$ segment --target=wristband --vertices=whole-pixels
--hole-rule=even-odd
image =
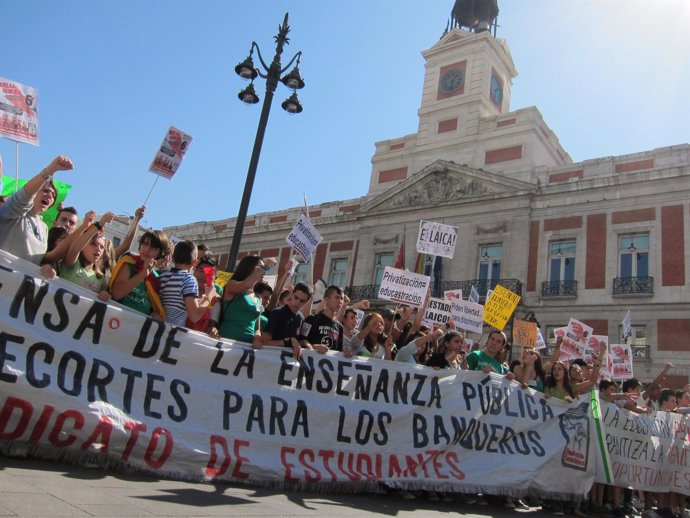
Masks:
[[[41,177],[45,180],[43,181],[50,181],[52,178],[52,176],[45,172],[45,169],[42,169],[40,173]]]
[[[103,231],[103,229],[102,225],[98,222],[94,222],[93,225],[98,231]]]

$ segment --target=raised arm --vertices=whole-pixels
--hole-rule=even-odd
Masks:
[[[57,171],[70,170],[74,167],[70,159],[65,156],[57,156],[42,170],[27,182],[23,187],[26,193],[33,196],[41,189],[45,182],[52,180],[52,177]]]
[[[141,206],[135,211],[135,215],[131,223],[126,235],[120,244],[115,249],[116,259],[119,259],[124,253],[128,251],[132,243],[138,229],[139,223],[145,214],[146,206]]]
[[[114,218],[114,213],[108,212],[101,217],[100,222],[94,224],[90,226],[72,242],[66,253],[63,261],[66,266],[72,266],[77,260],[80,253],[97,233],[102,230],[104,226],[111,222]]]

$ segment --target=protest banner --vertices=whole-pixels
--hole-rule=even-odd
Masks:
[[[570,360],[585,357],[585,351],[589,338],[592,333],[592,328],[574,318],[570,318],[568,325],[565,329],[565,334],[563,334],[563,341],[561,345],[561,358],[564,360]]]
[[[433,329],[434,328],[439,327],[447,323],[451,320],[451,303],[446,300],[435,298],[430,298],[422,320],[423,324]]]
[[[676,413],[660,411],[649,414],[637,414],[620,408],[613,403],[602,402],[601,410],[605,433],[604,445],[608,453],[614,485],[638,490],[662,493],[671,491],[690,496],[690,464],[687,460],[688,455],[687,436],[690,429],[690,418]],[[604,470],[597,470],[596,481],[605,483]]]
[[[518,319],[514,319],[512,328],[513,342],[515,344],[530,348],[535,348],[537,344],[537,327],[536,323]]]
[[[294,227],[286,238],[286,242],[302,257],[305,262],[309,262],[311,255],[323,238],[313,225],[305,214],[301,214]]]
[[[497,285],[487,299],[484,305],[483,320],[488,324],[499,330],[503,330],[504,327],[520,301],[521,297],[501,285]]]
[[[596,354],[601,361],[601,366],[603,367],[604,356],[608,347],[608,336],[600,335],[590,335],[585,347],[583,358],[587,364],[591,364],[595,361],[593,355]]]
[[[609,353],[611,357],[612,377],[615,380],[624,380],[633,377],[633,364],[631,346],[628,344],[611,344],[609,348]]]
[[[19,445],[31,445],[32,453],[52,457],[67,455],[78,462],[106,457],[109,462],[146,470],[153,475],[214,482],[232,481],[350,491],[388,487],[511,495],[537,494],[554,499],[586,493],[594,477],[594,442],[589,439],[588,402],[567,403],[506,382],[501,376],[479,372],[434,369],[402,363],[304,351],[298,363],[289,348],[253,349],[250,345],[216,338],[155,320],[117,304],[101,302],[95,294],[59,278],[47,281],[38,278],[38,267],[0,252],[0,447],[5,451]]]
[[[547,346],[540,329],[538,327],[537,329],[537,336],[536,349],[538,350],[545,349]]]
[[[468,299],[471,302],[475,303],[479,303],[479,301],[480,297],[478,292],[474,285],[472,285],[470,295]]]
[[[434,298],[429,298],[428,304],[424,309],[424,313],[421,321],[422,325],[433,329],[441,326],[450,321],[450,302]],[[448,312],[445,311],[447,304]],[[395,314],[399,314],[397,310]]]
[[[484,306],[469,301],[457,300],[451,301],[451,314],[457,328],[480,334],[483,332],[483,318]]]
[[[192,140],[191,136],[172,126],[168,130],[168,131],[151,164],[149,171],[165,178],[171,179],[177,171]]]
[[[378,293],[378,298],[412,306],[413,307],[419,308],[423,305],[430,282],[430,277],[412,272],[396,269],[386,265]]]
[[[448,290],[444,291],[444,299],[447,300],[462,300],[463,298],[463,293],[462,289],[457,289],[455,290]]]
[[[417,252],[438,256],[453,258],[457,236],[457,227],[452,226],[440,223],[431,222],[421,220],[420,227],[416,248]]]
[[[19,142],[39,146],[39,103],[38,90],[14,81],[0,77],[0,136]]]

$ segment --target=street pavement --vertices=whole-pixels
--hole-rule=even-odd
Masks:
[[[78,466],[65,463],[28,458],[11,458],[0,455],[0,517],[151,517],[206,517],[229,516],[293,517],[325,516],[329,518],[374,516],[409,517],[435,517],[456,514],[468,517],[539,518],[548,515],[535,508],[528,510],[511,510],[501,506],[488,506],[468,505],[456,500],[452,502],[431,501],[426,499],[405,500],[398,495],[368,494],[343,495],[269,489],[239,485],[193,483]]]

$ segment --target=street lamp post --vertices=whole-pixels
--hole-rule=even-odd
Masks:
[[[299,113],[303,110],[295,91],[304,87],[304,82],[299,73],[299,65],[302,52],[297,52],[285,67],[281,68],[281,57],[284,45],[289,44],[288,34],[290,29],[288,23],[289,13],[285,13],[283,24],[279,27],[278,33],[275,37],[276,47],[275,55],[270,65],[265,64],[258,46],[253,40],[249,55],[246,59],[235,67],[236,73],[244,79],[248,79],[252,82],[238,94],[239,99],[248,104],[255,104],[259,102],[259,98],[254,89],[253,82],[256,77],[260,76],[266,80],[266,92],[262,108],[239,211],[237,218],[226,269],[230,272],[234,271],[258,164],[274,93],[279,81],[293,90],[292,95],[282,103],[281,107],[289,113]],[[251,57],[255,49],[263,70],[255,67]],[[281,76],[296,60],[296,64],[293,70],[281,78]]]

